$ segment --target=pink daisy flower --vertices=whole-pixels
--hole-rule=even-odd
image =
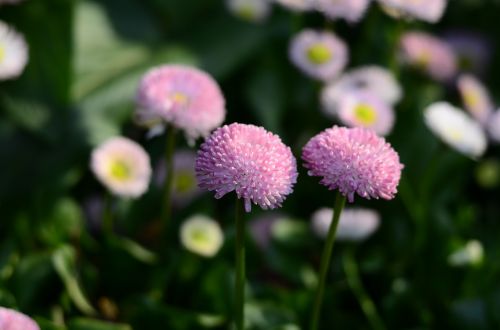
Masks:
[[[379,137],[371,130],[360,128],[348,128],[333,126],[312,138],[304,147],[302,153],[302,158],[310,176],[317,176],[322,177],[320,182],[331,190],[337,189],[353,203],[355,193],[364,198],[375,198],[392,199],[396,193],[403,166],[400,162],[398,153],[383,138]]]
[[[348,49],[345,43],[334,34],[327,31],[323,32],[307,29],[295,36],[290,45],[289,54],[291,61],[302,71],[309,76],[313,78],[325,81],[331,80],[341,73],[347,64],[348,60]]]
[[[432,23],[435,23],[439,21],[443,15],[447,4],[447,0],[378,0],[379,2],[386,11],[390,15],[398,18],[402,16],[421,20]]]
[[[440,81],[446,81],[451,79],[457,74],[457,59],[451,48],[443,41],[427,33],[414,31],[405,33],[402,37],[400,46],[401,46],[403,61],[408,64],[423,70],[434,79]]]
[[[39,326],[32,319],[25,315],[17,311],[10,309],[0,307],[0,330],[40,330]]]
[[[206,136],[214,129],[221,125],[225,118],[225,100],[220,88],[215,80],[206,73],[196,68],[179,65],[164,65],[151,70],[145,74],[140,83],[136,98],[138,109],[137,116],[142,123],[153,122],[160,119],[185,132],[188,142],[193,143],[195,139],[201,136]]]
[[[493,112],[494,106],[488,91],[484,85],[474,76],[467,74],[463,74],[458,78],[457,86],[466,109],[473,117],[484,125]]]
[[[384,136],[390,133],[394,125],[395,118],[393,108],[384,102],[378,97],[375,94],[367,92],[352,92],[342,96],[339,101],[339,106],[337,115],[341,122],[346,125],[352,127],[363,127],[371,129],[379,135]]]
[[[239,198],[244,198],[246,212],[250,211],[252,202],[265,209],[273,209],[280,206],[285,199],[292,191],[298,175],[296,167],[296,161],[289,147],[284,144],[278,136],[267,131],[263,127],[234,123],[222,127],[213,132],[200,147],[195,167],[196,174],[199,186],[210,191],[215,191],[215,197],[219,198],[234,190]]]
[[[370,4],[370,0],[316,0],[316,7],[319,11],[324,13],[328,17],[333,20],[341,18],[353,23],[357,22],[361,20]]]
[[[491,115],[490,119],[488,120],[487,129],[491,139],[496,142],[500,144],[500,109],[499,109]]]

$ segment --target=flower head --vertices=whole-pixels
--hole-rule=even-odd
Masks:
[[[397,18],[401,17],[405,17],[417,19],[432,23],[435,23],[439,21],[443,15],[447,4],[447,0],[378,0],[387,13]]]
[[[220,249],[224,240],[224,236],[219,224],[212,219],[203,215],[195,215],[183,221],[180,231],[180,239],[183,246],[188,250],[196,254],[206,257],[213,257]]]
[[[361,241],[367,238],[378,228],[380,221],[380,216],[376,211],[362,208],[346,208],[341,214],[337,230],[336,237],[338,240],[345,241]],[[321,208],[312,215],[312,227],[314,232],[321,238],[326,238],[332,221],[333,211],[331,208]]]
[[[165,65],[153,69],[146,73],[140,83],[136,98],[138,109],[137,115],[141,122],[154,122],[160,119],[184,131],[190,143],[200,136],[207,136],[212,130],[221,125],[225,117],[225,101],[219,86],[214,79],[204,72],[195,68],[181,65]]]
[[[490,138],[494,141],[498,143],[500,143],[500,109],[496,111],[495,111],[490,117],[488,121],[487,128]]]
[[[21,75],[28,61],[28,47],[23,36],[4,22],[0,21],[0,80],[5,80],[15,78]]]
[[[316,5],[317,9],[325,14],[329,18],[334,20],[340,18],[342,18],[350,22],[358,22],[364,15],[370,3],[370,0],[316,0]]]
[[[334,34],[326,31],[323,32],[306,29],[295,36],[290,45],[289,55],[292,62],[301,70],[306,74],[313,78],[326,81],[333,79],[344,69],[348,61],[348,49],[345,43]]]
[[[464,74],[459,77],[457,85],[459,91],[466,109],[478,121],[483,124],[487,122],[493,111],[494,107],[488,91],[478,79],[471,75],[467,74]]]
[[[5,308],[0,306],[0,329],[5,330],[40,330],[39,326],[32,319],[25,315],[17,311],[10,309]]]
[[[265,20],[269,15],[271,11],[271,5],[270,0],[227,0],[227,6],[230,11],[236,16],[241,18],[247,21],[254,22],[261,22]]]
[[[406,33],[402,36],[401,45],[403,61],[408,64],[421,69],[434,79],[440,81],[445,81],[449,80],[455,76],[457,71],[457,59],[451,48],[443,41],[431,35],[421,32],[412,31]]]
[[[175,152],[173,161],[174,173],[173,181],[172,200],[178,204],[185,204],[187,203],[202,193],[202,190],[197,186],[195,170],[196,153],[190,150],[180,150]],[[164,184],[166,173],[166,166],[164,161],[162,160],[157,168],[157,172],[155,176],[155,181],[159,187]]]
[[[342,96],[339,101],[338,111],[337,115],[341,122],[346,125],[352,127],[363,127],[371,129],[379,135],[384,136],[390,133],[394,124],[395,117],[393,108],[385,103],[380,98],[373,94],[368,92],[352,92]]]
[[[470,157],[475,158],[479,157],[485,152],[487,144],[486,137],[481,126],[463,111],[445,102],[438,102],[427,107],[424,111],[425,122],[432,132],[453,148],[462,153]]]
[[[452,266],[456,266],[457,267],[462,266],[473,265],[479,265],[483,260],[484,254],[484,250],[482,245],[480,241],[476,240],[470,240],[462,247],[449,255],[448,259],[448,263]]]
[[[273,209],[280,206],[288,194],[293,191],[292,187],[296,182],[297,176],[296,161],[289,147],[284,144],[278,136],[266,131],[263,127],[234,123],[219,128],[201,145],[196,162],[195,168],[199,186],[210,191],[215,191],[215,197],[219,198],[234,190],[239,198],[243,198],[245,202],[245,208],[248,213],[251,208],[251,201],[264,209]]]
[[[400,162],[398,153],[383,138],[379,137],[371,130],[360,128],[348,128],[334,126],[313,137],[304,147],[302,153],[302,158],[310,176],[317,176],[322,177],[321,183],[331,190],[337,189],[352,202],[356,193],[360,196],[367,199],[374,198],[392,199],[397,191],[397,186],[399,182],[403,166]]]
[[[299,12],[312,10],[314,8],[314,4],[316,0],[273,0],[277,3],[290,10]]]
[[[115,137],[108,140],[93,150],[91,158],[91,168],[94,173],[100,182],[104,185],[114,194],[124,197],[138,197],[144,193],[148,188],[151,174],[151,168],[149,156],[140,145],[133,141],[123,137]]]

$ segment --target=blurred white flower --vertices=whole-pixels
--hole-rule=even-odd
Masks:
[[[180,231],[180,239],[183,246],[189,251],[204,257],[212,257],[217,254],[223,244],[224,238],[222,230],[218,223],[212,219],[203,215],[194,215],[184,221],[181,226]]]
[[[341,214],[337,230],[336,237],[339,241],[362,241],[369,237],[378,227],[380,222],[380,216],[376,211],[362,208],[345,208]],[[321,208],[312,215],[312,226],[313,230],[319,237],[323,238],[327,237],[330,226],[332,220],[333,212],[332,208]]]
[[[471,118],[463,111],[445,102],[438,102],[427,107],[424,111],[425,122],[432,132],[453,148],[462,153],[472,158],[477,158],[483,155],[487,146],[486,136],[480,124]]]
[[[21,75],[28,61],[28,47],[23,36],[4,22],[0,20],[0,80],[5,80],[15,78]]]
[[[452,266],[458,266],[477,265],[481,263],[483,259],[484,255],[484,250],[482,245],[480,241],[475,240],[471,240],[466,243],[466,245],[449,255],[448,259],[448,263]]]
[[[91,169],[99,181],[104,185],[114,194],[123,197],[138,197],[146,192],[148,188],[152,170],[151,171],[150,159],[148,155],[140,145],[129,139],[122,137],[113,137],[108,140],[93,150],[91,157]]]
[[[252,22],[261,22],[267,19],[271,12],[272,7],[271,6],[270,0],[227,0],[227,6],[230,12],[231,12],[236,16],[244,20]]]
[[[495,142],[500,143],[500,109],[499,109],[493,113],[490,117],[487,124],[487,128],[490,138]]]
[[[316,0],[316,7],[319,11],[324,13],[328,17],[333,20],[341,18],[353,23],[360,21],[364,15],[366,11],[369,6],[371,0]]]
[[[466,109],[476,120],[483,124],[487,122],[494,110],[494,106],[488,91],[482,83],[475,77],[469,74],[463,74],[458,78],[457,86]]]
[[[288,9],[292,10],[293,11],[308,11],[313,9],[316,0],[273,0],[277,3]]]
[[[371,65],[353,69],[341,75],[340,78],[330,83],[323,88],[321,95],[322,108],[326,114],[335,115],[339,106],[339,101],[343,95],[353,92],[368,92],[374,94],[387,104],[392,106],[401,100],[403,92],[399,83],[391,72],[383,67]]]
[[[396,18],[412,18],[432,23],[435,23],[439,21],[443,15],[447,4],[447,0],[378,0],[384,10],[390,15]]]

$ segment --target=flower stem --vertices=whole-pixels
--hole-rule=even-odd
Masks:
[[[175,138],[176,132],[175,128],[171,126],[167,126],[166,135],[166,139],[165,158],[166,174],[163,195],[163,205],[161,218],[165,232],[168,232],[168,225],[171,215],[171,197],[173,185],[174,168],[173,167],[173,157],[175,146]]]
[[[343,258],[343,262],[344,270],[346,274],[348,284],[356,297],[361,307],[371,326],[375,330],[385,330],[386,328],[382,320],[378,314],[375,305],[371,299],[366,292],[364,288],[360,278],[357,264],[355,258],[353,249],[350,248],[345,251]]]
[[[318,286],[314,303],[312,316],[310,326],[310,330],[317,330],[319,322],[320,313],[324,294],[326,278],[329,267],[335,239],[337,228],[342,210],[343,210],[346,200],[344,196],[337,192],[335,200],[333,218],[329,230],[326,242],[322,253]]]
[[[244,299],[245,277],[245,234],[244,211],[244,204],[243,199],[236,198],[236,211],[235,215],[236,225],[236,235],[235,248],[236,268],[235,291],[235,304],[234,319],[237,330],[243,330],[244,324]]]
[[[102,222],[102,229],[103,233],[109,237],[113,236],[114,222],[112,209],[113,199],[112,195],[108,192],[105,194],[104,201],[103,209]]]

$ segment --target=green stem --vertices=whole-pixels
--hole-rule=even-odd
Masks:
[[[105,194],[104,201],[103,211],[102,224],[102,231],[109,237],[113,236],[114,226],[114,222],[112,209],[113,199],[112,195],[109,192]]]
[[[321,260],[319,281],[316,294],[310,326],[310,330],[316,330],[318,327],[321,308],[324,294],[326,278],[329,267],[337,229],[341,213],[344,207],[346,200],[346,198],[337,191],[334,207],[333,218],[329,230],[326,242],[323,251]]]
[[[385,330],[386,328],[382,320],[378,314],[375,305],[365,290],[361,281],[357,264],[355,258],[353,249],[350,248],[345,251],[343,258],[343,264],[347,279],[348,284],[359,302],[361,307],[371,326],[375,330]]]
[[[166,139],[165,158],[166,174],[163,195],[163,205],[161,219],[162,219],[163,229],[168,233],[168,227],[169,221],[171,217],[171,197],[173,185],[174,170],[173,165],[173,157],[175,146],[175,138],[176,132],[175,128],[171,126],[167,126]]]
[[[234,319],[237,330],[243,330],[244,326],[244,299],[245,277],[245,234],[244,211],[244,203],[243,199],[236,199],[236,211],[235,215],[236,227],[235,255],[236,261],[235,297],[235,304]]]

